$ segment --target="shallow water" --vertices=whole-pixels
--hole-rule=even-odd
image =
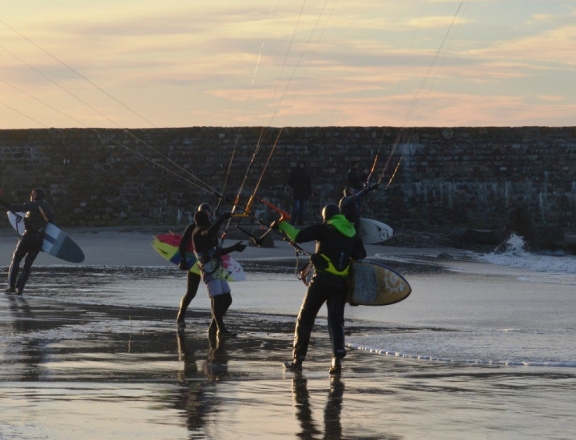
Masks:
[[[202,287],[189,310],[186,333],[178,335],[174,327],[175,312],[186,282],[181,272],[171,267],[37,267],[28,292],[23,298],[3,295],[0,304],[0,438],[38,438],[81,439],[104,438],[297,438],[443,438],[571,438],[576,429],[576,355],[574,349],[576,292],[573,274],[565,272],[554,274],[489,262],[486,256],[474,255],[459,259],[396,255],[381,257],[404,274],[414,289],[406,301],[389,307],[347,307],[347,341],[350,347],[341,379],[329,380],[327,372],[330,357],[324,310],[318,320],[304,374],[295,377],[282,371],[281,362],[289,358],[294,320],[306,287],[295,278],[293,262],[269,264],[245,262],[249,281],[232,284],[234,302],[227,320],[230,328],[240,331],[239,338],[219,343],[206,338],[209,302]]]

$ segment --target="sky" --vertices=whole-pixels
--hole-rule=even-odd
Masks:
[[[403,0],[97,0],[2,0],[0,23],[0,129],[45,128],[152,128],[206,126],[395,126],[399,127],[510,126],[576,126],[576,0]]]

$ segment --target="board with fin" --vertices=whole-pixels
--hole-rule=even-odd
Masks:
[[[393,229],[389,226],[379,221],[371,219],[361,218],[359,219],[358,234],[362,239],[364,244],[375,244],[383,242],[387,240],[392,237],[393,233]]]
[[[176,265],[180,263],[179,246],[181,235],[173,233],[157,235],[152,242],[153,248],[165,259]],[[228,281],[243,281],[246,279],[244,270],[240,264],[229,254],[222,256],[222,268],[213,274],[214,277],[224,279]],[[193,248],[190,244],[186,250],[186,256],[191,273],[201,274],[198,266],[198,262],[195,256]]]
[[[349,287],[348,302],[352,305],[358,305],[381,306],[395,304],[407,298],[410,294],[412,290],[410,285],[403,276],[393,269],[378,261],[370,260],[352,261],[351,274],[349,278]]]
[[[80,247],[64,232],[52,223],[48,223],[45,230],[44,240],[42,247],[42,251],[46,253],[68,262],[79,263],[83,262],[85,258],[84,254]],[[19,212],[13,212],[9,211],[7,213],[10,224],[15,230],[19,236],[23,235],[25,227],[24,222],[25,213]]]

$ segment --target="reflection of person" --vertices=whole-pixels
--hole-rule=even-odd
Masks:
[[[32,337],[13,337],[7,339],[7,345],[2,348],[3,353],[10,353],[14,358],[18,358],[18,367],[11,371],[9,370],[3,371],[4,380],[19,382],[37,382],[41,380],[43,370],[42,365],[45,365],[47,353],[43,346],[45,342],[41,339]],[[8,334],[15,335],[28,335],[37,330],[38,322],[38,318],[31,307],[23,297],[16,297],[11,294],[8,298],[8,309],[11,315],[7,321]]]
[[[220,248],[218,244],[218,231],[223,222],[231,218],[232,214],[228,212],[224,213],[212,226],[210,222],[209,214],[204,211],[197,211],[194,217],[196,227],[192,234],[195,255],[198,260],[202,280],[207,287],[211,303],[212,320],[209,329],[209,333],[217,333],[219,338],[233,337],[232,333],[225,328],[223,318],[232,303],[231,290],[226,280],[220,278],[220,274],[223,270],[221,257],[233,251],[242,252],[247,246],[239,242],[229,248]]]
[[[295,413],[297,418],[300,423],[302,431],[297,436],[301,438],[317,438],[321,433],[317,428],[314,421],[311,408],[309,392],[307,386],[307,379],[299,375],[295,375],[292,382],[292,393],[296,409]],[[324,412],[324,424],[325,428],[324,435],[324,439],[337,440],[342,439],[341,413],[344,389],[344,385],[338,376],[331,379],[330,389]]]
[[[216,380],[222,380],[228,377],[228,354],[226,349],[224,340],[213,335],[209,335],[209,340],[210,346],[206,363],[204,368],[204,372],[209,379]]]
[[[179,360],[184,362],[183,371],[178,372],[178,377],[181,383],[178,399],[175,399],[175,405],[183,414],[185,418],[187,427],[191,434],[191,438],[206,438],[206,418],[212,412],[216,410],[214,402],[211,399],[212,394],[211,390],[206,390],[206,382],[202,380],[195,380],[198,376],[198,370],[193,349],[189,341],[185,340],[185,332],[177,332],[177,337]]]
[[[294,223],[299,225],[303,224],[307,201],[312,196],[311,177],[305,167],[305,162],[299,160],[297,167],[291,171],[288,177],[287,184],[293,191],[293,200],[292,219]]]
[[[338,440],[342,438],[341,412],[342,408],[343,396],[345,388],[339,377],[336,376],[331,379],[330,390],[324,411],[325,437],[327,439],[331,439]]]
[[[181,375],[179,375],[182,381],[191,378],[195,376],[197,372],[197,368],[196,361],[193,350],[189,349],[186,343],[184,333],[178,331],[177,336],[178,351],[179,357],[179,361],[182,361],[184,364],[183,370]]]
[[[347,177],[348,185],[358,191],[362,190],[369,175],[369,171],[367,170],[360,171],[359,163],[355,161],[350,163],[350,168],[347,173]]]
[[[25,212],[26,216],[24,219],[25,231],[18,243],[14,252],[8,274],[8,288],[5,293],[11,293],[22,294],[26,283],[30,275],[32,265],[42,247],[45,231],[47,224],[53,221],[53,213],[49,204],[44,200],[45,194],[44,190],[40,188],[34,188],[30,195],[30,201],[19,204],[10,204],[0,199],[0,204],[12,212]],[[21,260],[25,257],[24,264],[21,274],[18,277]]]
[[[300,438],[316,438],[321,433],[315,425],[312,415],[309,392],[307,386],[307,379],[299,375],[295,375],[292,382],[292,394],[295,406],[295,414],[300,424],[302,432],[296,435]]]
[[[357,192],[354,188],[349,187],[344,189],[344,197],[339,202],[339,207],[343,215],[358,228],[358,225],[360,217],[360,202],[362,198],[370,192],[379,188],[379,184],[374,184]]]
[[[187,275],[187,289],[185,294],[181,299],[176,321],[179,328],[181,329],[185,328],[185,316],[187,308],[196,295],[201,278],[199,274],[194,273],[190,271],[191,267],[186,257],[186,252],[191,242],[193,232],[196,227],[196,223],[192,221],[186,228],[181,238],[179,245],[179,255],[180,259],[179,264],[179,268],[188,272]],[[198,211],[205,211],[208,215],[210,220],[212,220],[213,212],[210,206],[206,203],[202,203],[198,208]]]
[[[322,209],[323,224],[318,224],[299,230],[284,221],[273,224],[297,244],[316,240],[316,251],[311,257],[314,273],[303,301],[297,320],[293,348],[293,361],[284,363],[285,369],[296,372],[302,370],[302,363],[306,358],[311,334],[317,314],[324,303],[328,306],[328,324],[333,356],[330,374],[339,374],[341,370],[341,360],[346,354],[344,346],[344,311],[348,290],[348,278],[351,259],[359,260],[366,257],[366,252],[361,240],[356,233],[354,225],[341,214],[337,205],[329,204]]]

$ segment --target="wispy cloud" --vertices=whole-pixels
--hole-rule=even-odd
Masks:
[[[251,0],[243,2],[216,0],[209,2],[103,0],[99,2],[78,1],[63,8],[57,3],[39,3],[36,11],[14,1],[4,7],[3,20],[39,45],[47,54],[0,23],[0,44],[23,60],[0,51],[0,80],[13,82],[27,92],[76,115],[84,124],[104,126],[109,123],[65,94],[31,68],[31,66],[126,126],[141,124],[49,55],[61,60],[160,126],[261,124],[292,125],[557,125],[576,124],[576,94],[570,86],[574,72],[576,45],[575,5],[571,2],[525,2],[430,0],[423,2],[360,0],[355,2],[317,1],[300,2]],[[70,126],[74,124],[0,83],[0,100],[49,126]],[[0,127],[26,127],[33,123],[4,106],[0,108]]]

